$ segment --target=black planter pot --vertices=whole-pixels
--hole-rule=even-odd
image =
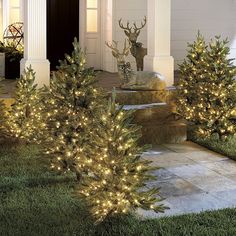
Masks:
[[[20,77],[20,61],[15,59],[16,60],[10,60],[7,58],[6,57],[5,64],[5,78],[8,79],[16,79]]]

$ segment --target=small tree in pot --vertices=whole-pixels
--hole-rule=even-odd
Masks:
[[[23,51],[15,48],[14,45],[9,44],[5,45],[4,43],[0,42],[0,51],[1,53],[5,53],[5,77],[8,79],[12,79],[19,78],[20,74],[20,61],[23,57]]]

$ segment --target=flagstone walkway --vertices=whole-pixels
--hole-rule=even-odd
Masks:
[[[212,152],[198,145],[191,142],[186,142],[182,144],[167,144],[154,147],[149,151],[143,154],[144,159],[153,161],[152,165],[161,167],[162,168],[154,172],[158,178],[156,181],[148,183],[149,188],[153,186],[160,187],[160,195],[166,199],[162,202],[171,209],[166,210],[164,214],[149,211],[139,210],[138,213],[145,217],[158,217],[185,214],[186,213],[196,213],[207,210],[212,210],[232,207],[236,207],[236,162],[219,154]]]

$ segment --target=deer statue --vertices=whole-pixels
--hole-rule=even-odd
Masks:
[[[126,40],[125,39],[124,48],[122,52],[119,51],[118,46],[118,42],[114,41],[110,44],[106,42],[106,44],[112,51],[112,55],[116,58],[117,62],[118,73],[121,80],[121,88],[127,90],[137,90],[148,91],[146,90],[154,91],[163,90],[166,88],[166,84],[163,76],[156,72],[139,71],[135,72],[131,69],[131,67],[130,63],[125,61],[125,59],[128,55],[131,47],[131,43],[127,46]]]
[[[109,44],[108,42],[104,43],[111,49],[112,49],[112,55],[116,58],[117,62],[117,68],[119,76],[121,80],[121,83],[122,85],[128,82],[128,80],[127,76],[123,76],[123,74],[122,69],[125,64],[125,56],[126,58],[129,54],[130,48],[130,43],[127,47],[127,41],[125,40],[124,44],[124,48],[122,52],[121,53],[118,49],[118,42],[113,40],[113,44]]]
[[[143,44],[141,42],[137,42],[137,39],[140,33],[140,30],[145,27],[147,20],[145,15],[144,20],[141,24],[141,27],[137,27],[136,23],[133,23],[133,26],[130,26],[129,20],[126,25],[126,26],[123,25],[122,20],[121,18],[119,21],[119,25],[121,29],[123,29],[131,44],[132,45],[130,51],[133,57],[135,58],[137,67],[137,71],[141,70],[142,72],[143,70],[143,59],[146,54],[147,56],[147,48],[143,48]]]

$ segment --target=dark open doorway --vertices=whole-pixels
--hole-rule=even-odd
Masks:
[[[58,62],[59,59],[63,59],[65,53],[69,53],[73,50],[72,44],[74,37],[79,38],[79,0],[47,0],[47,56],[51,64],[51,70],[54,70],[59,63]]]

